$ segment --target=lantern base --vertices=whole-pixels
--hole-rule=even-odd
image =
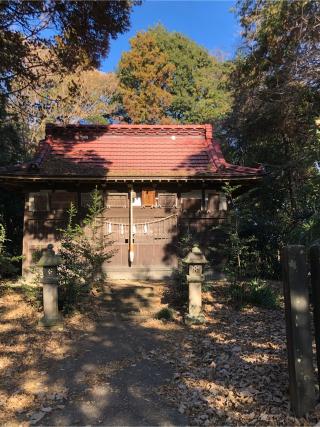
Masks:
[[[184,321],[184,322],[186,325],[203,324],[206,322],[205,317],[203,313],[202,313],[197,316],[192,316],[189,314],[186,315]]]
[[[39,320],[38,325],[39,328],[47,328],[53,330],[62,331],[64,328],[62,315],[59,314],[57,318],[49,319],[44,316]]]

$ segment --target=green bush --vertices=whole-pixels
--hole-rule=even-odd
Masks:
[[[266,282],[266,281],[259,279],[252,279],[254,280],[232,283],[229,287],[229,292],[232,302],[238,309],[247,304],[259,306],[267,308],[274,309],[278,307],[278,296]]]
[[[230,282],[236,285],[241,281],[250,278],[259,277],[261,270],[261,259],[259,251],[257,249],[257,240],[254,234],[244,226],[244,222],[250,217],[250,213],[242,208],[241,196],[235,196],[241,187],[240,185],[234,186],[227,184],[222,187],[230,208],[228,215],[228,220],[216,225],[212,228],[212,232],[224,234],[225,238],[215,244],[215,246],[210,247],[211,252],[221,254],[224,261],[223,271]]]
[[[174,317],[174,312],[169,308],[165,308],[167,307],[163,308],[157,313],[156,313],[155,317],[160,320],[163,320],[172,321]]]
[[[62,259],[62,265],[58,268],[59,282],[59,308],[65,312],[70,312],[83,296],[87,295],[92,287],[100,284],[105,280],[105,276],[102,270],[102,266],[104,262],[109,260],[113,256],[114,252],[110,247],[112,243],[101,231],[102,224],[98,221],[103,208],[102,197],[96,188],[92,194],[91,201],[86,215],[81,224],[76,223],[77,211],[73,203],[68,211],[69,219],[66,228],[62,229],[61,246],[59,253]]]
[[[186,266],[181,263],[181,264],[180,268],[175,269],[172,274],[172,294],[175,304],[180,305],[184,305],[187,303],[188,299],[188,287],[186,275],[187,275]]]
[[[5,228],[0,222],[0,279],[6,277],[11,277],[17,274],[18,270],[18,264],[22,257],[20,256],[12,256],[6,252],[5,243],[7,241]]]
[[[22,283],[20,289],[26,301],[34,307],[38,309],[42,308],[43,304],[42,290],[42,286],[38,283],[37,286],[31,285],[26,283]]]

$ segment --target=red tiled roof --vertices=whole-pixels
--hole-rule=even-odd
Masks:
[[[225,176],[240,177],[261,175],[262,169],[238,166],[227,163],[223,156],[219,145],[212,137],[212,125],[114,125],[104,126],[82,125],[69,125],[65,126],[47,125],[46,132],[46,138],[42,143],[38,154],[30,165],[28,173],[35,173],[39,176],[97,176],[134,178],[139,177],[178,177],[183,178],[202,177],[218,177]]]

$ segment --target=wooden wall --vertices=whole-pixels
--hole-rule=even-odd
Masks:
[[[136,195],[133,211],[133,221],[135,225],[134,244],[135,258],[131,268],[128,263],[128,229],[129,216],[128,187],[124,185],[114,186],[103,190],[105,208],[102,217],[102,233],[114,241],[113,248],[117,249],[114,256],[105,268],[110,275],[124,277],[134,272],[137,277],[162,277],[170,274],[171,270],[177,265],[181,237],[186,233],[192,233],[202,246],[204,250],[218,239],[224,238],[211,230],[213,226],[226,220],[226,203],[218,188],[198,188],[190,185],[178,186],[169,183],[156,188],[139,185],[133,187]],[[33,263],[48,243],[53,243],[57,250],[59,246],[60,229],[65,226],[67,218],[67,210],[71,202],[75,204],[79,212],[79,217],[84,216],[90,195],[88,189],[80,186],[76,188],[68,188],[68,191],[33,188],[26,194],[23,249],[24,260],[23,265],[23,273],[27,275]],[[215,260],[216,264],[222,263],[218,255]]]

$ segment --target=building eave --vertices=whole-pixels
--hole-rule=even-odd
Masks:
[[[103,183],[110,182],[211,182],[215,181],[218,182],[241,181],[255,181],[263,179],[263,175],[231,175],[209,176],[130,176],[114,176],[110,177],[106,176],[102,177],[98,176],[42,176],[30,175],[26,176],[20,175],[0,175],[0,182],[29,182],[53,182],[99,182]]]

